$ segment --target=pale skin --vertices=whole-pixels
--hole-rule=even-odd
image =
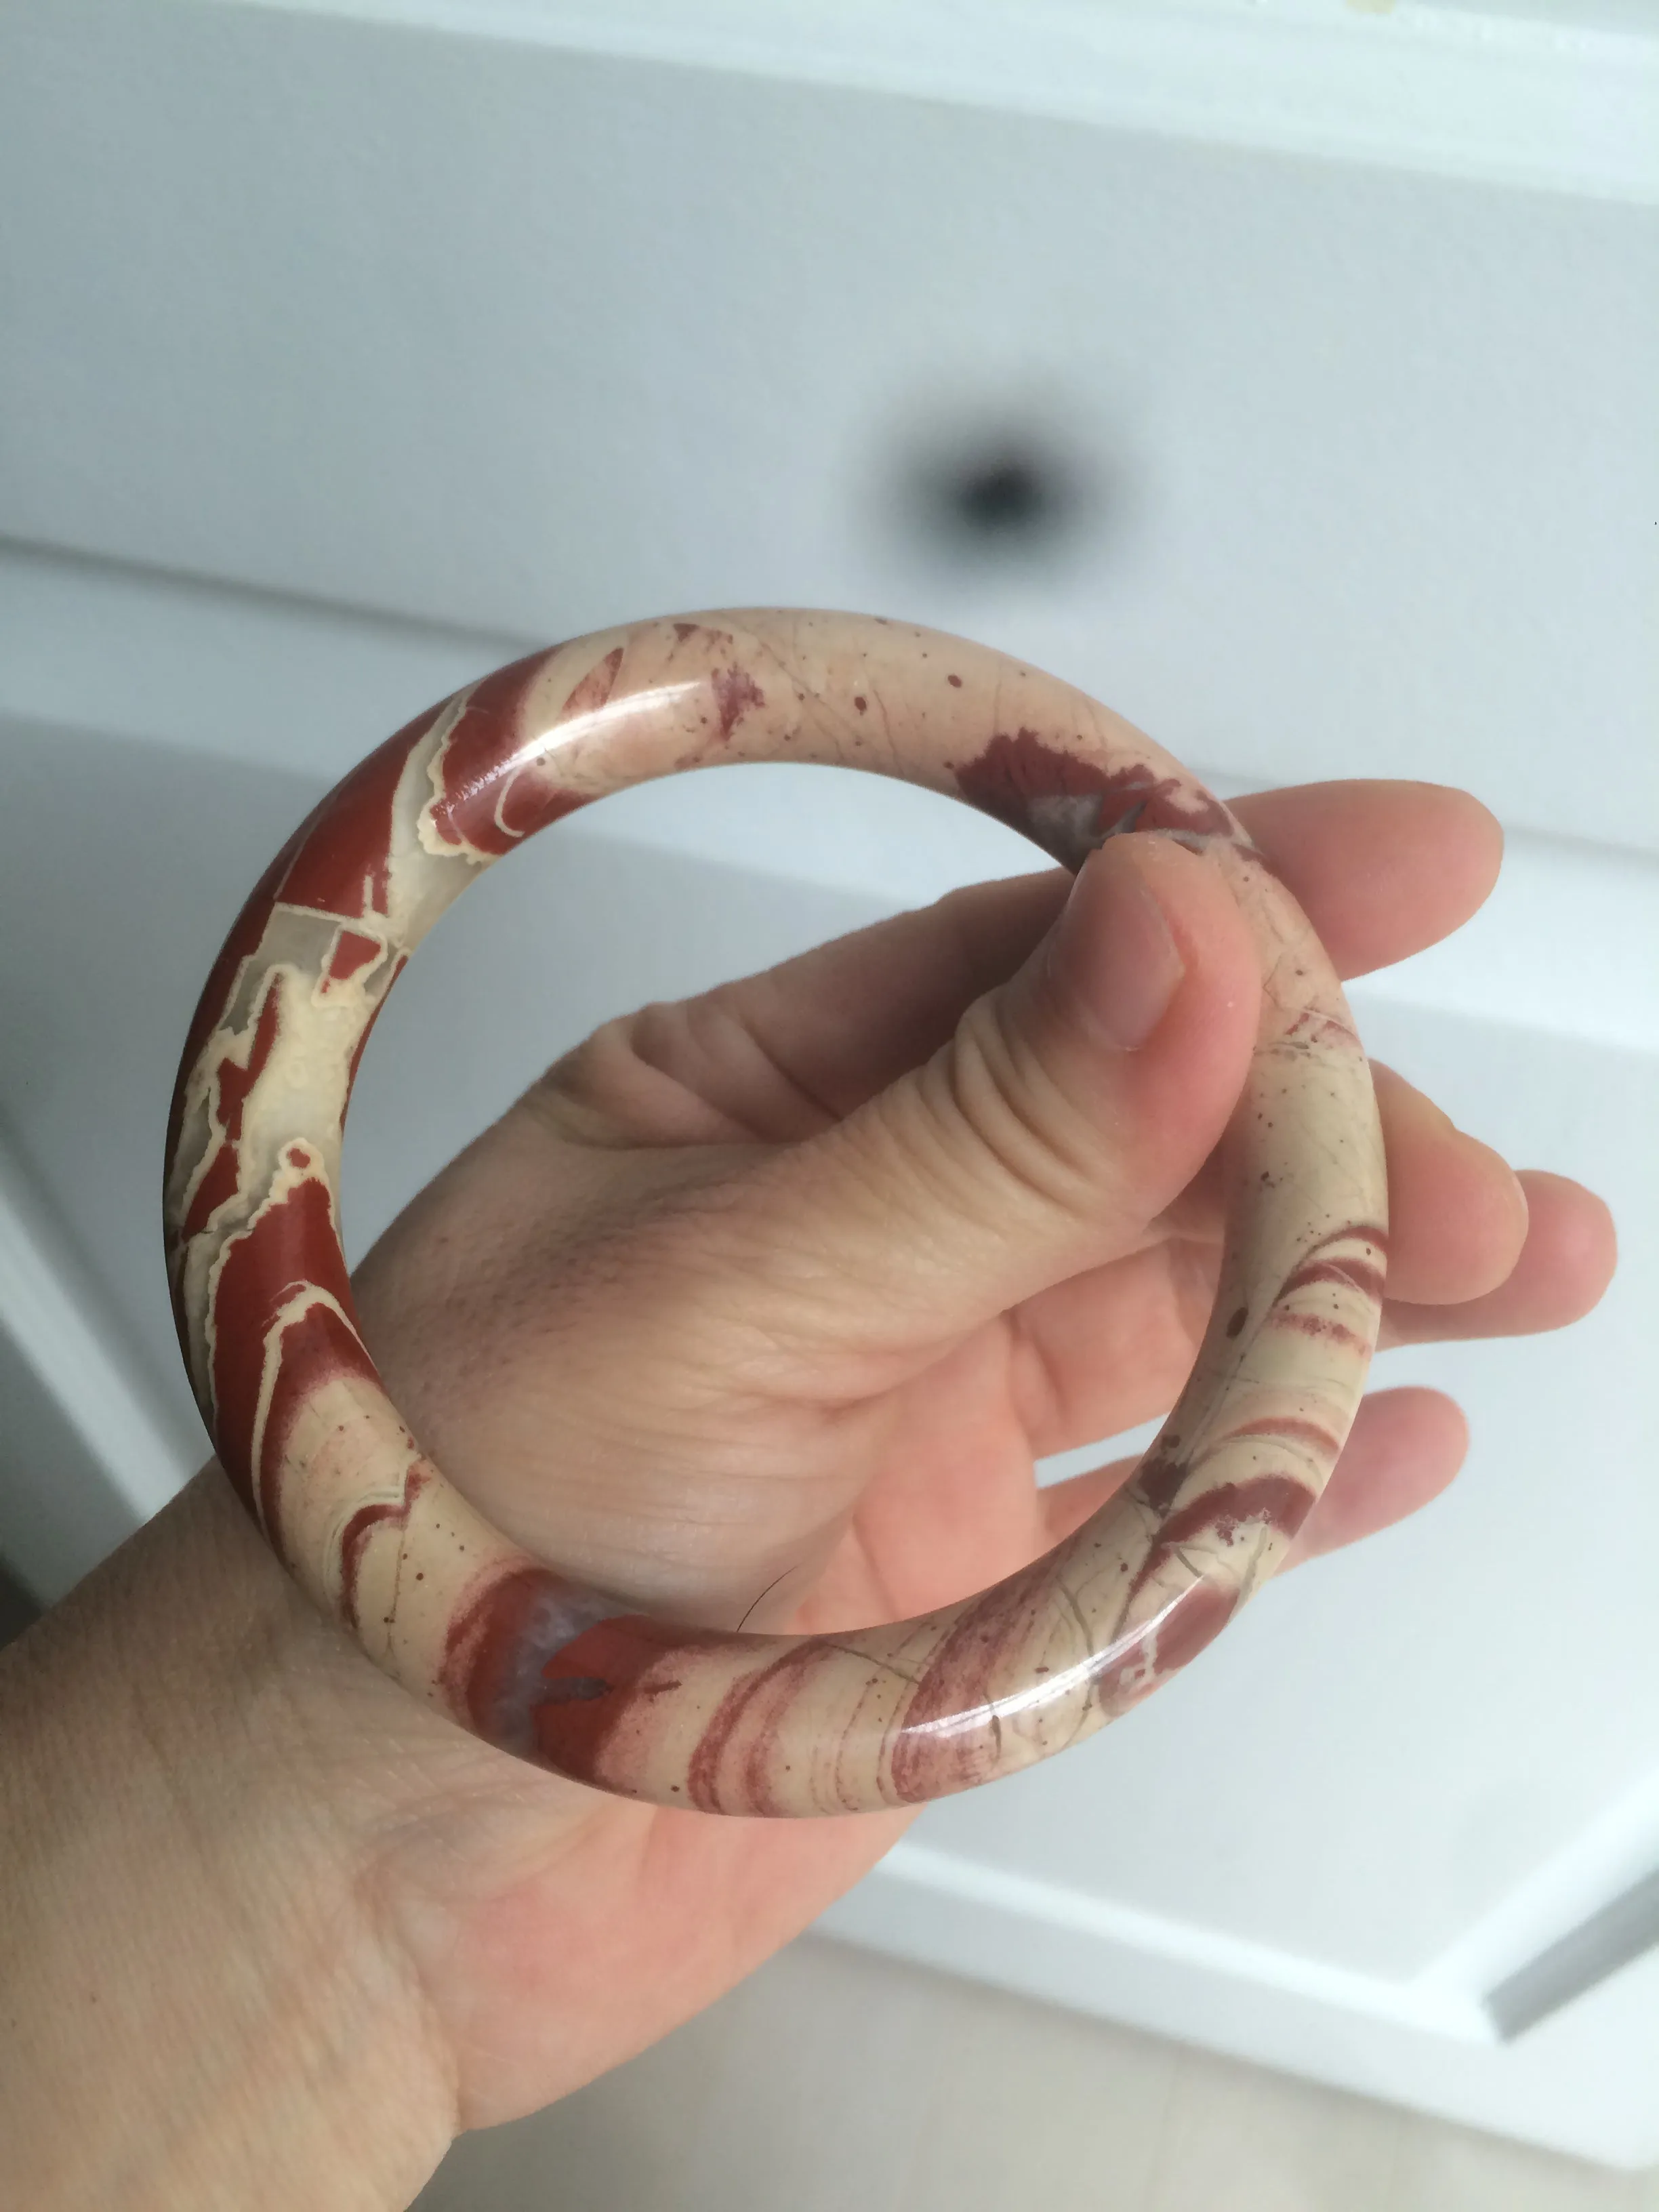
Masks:
[[[1128,1461],[1040,1492],[1033,1461],[1137,1424],[1174,1402],[1207,1315],[1220,1237],[1218,1140],[1243,1081],[1255,1024],[1255,956],[1226,888],[1205,859],[1160,838],[1128,837],[1090,860],[1068,908],[1060,871],[975,889],[696,1000],[615,1022],[562,1062],[415,1201],[357,1276],[368,1343],[423,1445],[487,1513],[537,1553],[649,1608],[720,1625],[825,1629],[916,1613],[994,1581],[1048,1547],[1128,1475]],[[400,2207],[414,2196],[456,2132],[535,2110],[641,2050],[740,1979],[878,1860],[908,1814],[792,1822],[725,1819],[615,1801],[521,1765],[464,1735],[386,1680],[294,1590],[212,1468],[0,1661],[6,1883],[0,1909],[0,2137],[22,2198],[60,2207]],[[1376,1066],[1393,1223],[1382,1346],[1559,1328],[1595,1306],[1615,1265],[1607,1206],[1566,1177],[1510,1167],[1395,1072]],[[1304,907],[1345,979],[1407,957],[1466,921],[1496,880],[1502,833],[1477,800],[1442,787],[1357,781],[1266,793],[1236,808]],[[1349,1543],[1424,1506],[1454,1477],[1468,1441],[1460,1409],[1435,1390],[1374,1389],[1295,1557]],[[1133,919],[1136,883],[1155,900],[1176,952],[1168,1005],[1133,1050],[1113,1043],[1101,994],[1115,962],[1143,983],[1166,954],[1158,921]]]

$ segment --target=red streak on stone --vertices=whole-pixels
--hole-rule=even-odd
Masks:
[[[647,1680],[653,1670],[693,1650],[710,1648],[724,1640],[711,1632],[700,1632],[644,1616],[619,1616],[586,1630],[556,1654],[543,1670],[549,1694],[531,1715],[537,1754],[542,1763],[574,1779],[599,1779],[606,1746],[616,1731],[653,1698],[653,1685]],[[580,1685],[574,1695],[569,1686]]]
[[[1224,1628],[1238,1604],[1237,1594],[1202,1578],[1188,1588],[1160,1617],[1146,1624],[1128,1645],[1115,1649],[1113,1665],[1099,1675],[1097,1689],[1103,1703],[1121,1706],[1124,1702],[1137,1703],[1189,1662]],[[1130,1688],[1131,1680],[1145,1668],[1148,1652],[1155,1649],[1155,1672]]]
[[[250,1503],[257,1492],[267,1526],[276,1534],[281,1466],[288,1434],[308,1398],[325,1383],[349,1374],[378,1388],[378,1376],[350,1322],[321,1303],[309,1306],[283,1327],[279,1344],[266,1346],[281,1308],[307,1285],[318,1285],[354,1316],[344,1265],[332,1226],[326,1187],[319,1173],[305,1176],[228,1243],[215,1283],[212,1376],[215,1438],[222,1462]],[[252,1440],[268,1356],[277,1364],[257,1468],[252,1462]]]
[[[603,657],[574,688],[562,706],[558,720],[562,721],[599,710],[611,698],[623,660],[624,648],[619,645]]]
[[[244,965],[256,952],[277,901],[352,918],[386,910],[392,799],[411,750],[430,728],[439,708],[418,717],[376,750],[301,823],[268,866],[227,935],[201,994],[187,1035],[168,1115],[166,1157],[176,1159],[187,1088],[210,1038],[223,1019]],[[174,1275],[173,1308],[180,1343],[189,1360],[190,1329],[179,1300],[180,1279]],[[216,1160],[203,1182],[212,1186],[209,1208],[224,1194],[226,1168]],[[193,1205],[190,1221],[199,1225],[199,1208]]]
[[[1167,1552],[1213,1528],[1230,1540],[1239,1522],[1259,1522],[1273,1525],[1286,1534],[1295,1534],[1315,1500],[1304,1483],[1287,1475],[1263,1474],[1214,1486],[1172,1515],[1159,1531],[1157,1547]]]
[[[1380,1301],[1384,1292],[1385,1279],[1382,1271],[1366,1261],[1356,1259],[1313,1260],[1302,1263],[1285,1281],[1279,1294],[1281,1297],[1311,1284],[1328,1283],[1358,1291],[1363,1295]]]
[[[593,1625],[553,1656],[542,1670],[550,1700],[536,1711],[537,1735],[545,1753],[556,1747],[562,1771],[592,1771],[598,1750],[638,1690],[647,1695],[646,1678],[666,1654],[713,1647],[725,1640],[713,1632],[699,1632],[646,1616],[623,1615]],[[561,1684],[594,1680],[605,1682],[608,1694],[603,1701],[584,1693],[578,1701],[560,1694]],[[580,1767],[565,1766],[566,1758],[580,1758]]]
[[[322,981],[325,993],[331,983],[343,983],[375,963],[386,949],[380,939],[354,930],[342,928],[331,951]]]
[[[302,824],[271,861],[236,919],[214,963],[197,1006],[185,1042],[170,1109],[166,1152],[169,1162],[176,1157],[187,1084],[214,1030],[218,1027],[234,993],[237,976],[244,963],[257,950],[280,887],[308,826]]]
[[[735,664],[727,669],[714,669],[709,678],[717,706],[720,740],[727,741],[745,712],[765,706],[765,696],[748,672]]]
[[[803,1676],[822,1666],[846,1663],[846,1654],[831,1653],[809,1642],[787,1651],[732,1685],[702,1732],[690,1762],[687,1784],[688,1802],[700,1809],[762,1814],[780,1810],[769,1789],[769,1774],[781,1723],[799,1690]],[[739,1790],[723,1785],[722,1769],[734,1736],[745,1720],[755,1725],[756,1735],[741,1765]]]
[[[510,1571],[489,1585],[450,1625],[439,1680],[450,1704],[483,1738],[524,1755],[526,1727],[531,1735],[530,1752],[538,1763],[576,1780],[601,1780],[605,1749],[614,1733],[660,1692],[680,1686],[673,1678],[673,1658],[724,1642],[714,1632],[690,1630],[642,1616],[622,1615],[594,1625],[552,1655],[542,1670],[546,1692],[525,1712],[520,1703],[525,1643],[545,1597],[567,1598],[573,1586],[548,1569],[527,1567]],[[658,1681],[647,1679],[659,1666],[667,1669]]]
[[[256,951],[277,900],[351,919],[386,911],[392,797],[413,746],[427,733],[441,708],[433,708],[412,721],[370,755],[301,823],[264,872],[229,931],[206,981],[186,1038],[169,1114],[166,1157],[176,1158],[186,1087],[203,1051],[232,1000],[240,970]]]
[[[282,902],[354,919],[386,914],[393,799],[411,750],[428,732],[438,709],[423,714],[363,760],[301,828],[291,863],[277,892]]]
[[[1229,1438],[1260,1436],[1290,1438],[1308,1442],[1334,1458],[1340,1449],[1338,1440],[1317,1423],[1302,1418],[1267,1416],[1243,1424],[1227,1431]]]
[[[1212,1486],[1168,1516],[1160,1528],[1147,1556],[1128,1588],[1132,1598],[1167,1565],[1182,1546],[1200,1536],[1215,1534],[1231,1546],[1242,1522],[1263,1523],[1294,1535],[1314,1503],[1313,1495],[1304,1483],[1285,1474],[1264,1474]]]
[[[1268,1325],[1294,1329],[1306,1335],[1325,1337],[1342,1342],[1358,1350],[1366,1350],[1364,1340],[1356,1332],[1334,1319],[1275,1309],[1267,1316]]]
[[[538,830],[574,811],[587,801],[546,780],[543,766],[525,755],[544,731],[526,732],[520,714],[524,698],[549,655],[538,651],[493,673],[475,687],[434,767],[440,786],[429,817],[439,837],[459,849],[464,847],[492,857],[502,856]],[[583,684],[599,676],[607,657]]]
[[[933,1655],[907,1706],[891,1751],[890,1768],[895,1792],[908,1803],[972,1786],[994,1773],[998,1753],[997,1734],[988,1710],[981,1726],[937,1733],[928,1725],[991,1705],[1001,1662],[1009,1650],[1018,1648],[1054,1603],[1052,1579],[1045,1559],[985,1593],[967,1607]]]
[[[1322,1040],[1338,1039],[1341,1043],[1358,1048],[1359,1040],[1352,1025],[1335,1016],[1325,1013],[1313,1006],[1303,1011],[1284,1034],[1286,1041],[1297,1038],[1303,1032],[1317,1035]]]
[[[363,1553],[371,1534],[379,1526],[395,1525],[406,1527],[413,1504],[431,1479],[416,1463],[407,1470],[401,1502],[380,1501],[362,1507],[348,1520],[341,1541],[342,1603],[346,1624],[354,1633],[358,1630],[357,1583]]]
[[[1162,1513],[1168,1509],[1192,1470],[1186,1462],[1167,1454],[1152,1454],[1144,1460],[1133,1477],[1133,1486],[1155,1512]]]
[[[1352,1224],[1332,1232],[1322,1241],[1321,1249],[1331,1243],[1353,1239],[1372,1244],[1386,1261],[1389,1249],[1389,1238],[1386,1231],[1375,1224],[1362,1223]]]
[[[562,1588],[561,1579],[548,1570],[527,1567],[513,1571],[493,1581],[450,1619],[438,1680],[453,1710],[465,1716],[474,1730],[489,1741],[500,1741],[498,1720],[504,1684],[513,1679],[514,1664],[541,1594]]]
[[[214,1078],[214,1111],[223,1133],[200,1176],[182,1226],[182,1237],[187,1240],[206,1227],[216,1207],[235,1195],[238,1185],[239,1152],[246,1101],[268,1062],[281,1030],[280,997],[283,978],[272,976],[261,1000],[246,1070],[228,1057],[220,1061]]]
[[[1191,1586],[1161,1623],[1157,1635],[1159,1675],[1168,1674],[1185,1666],[1218,1634],[1237,1607],[1237,1593],[1202,1579]]]
[[[1134,806],[1145,802],[1136,826],[1146,829],[1176,829],[1231,836],[1234,834],[1224,807],[1206,795],[1182,794],[1175,778],[1158,778],[1146,764],[1136,763],[1109,773],[1095,761],[1044,740],[1034,731],[1022,726],[1012,734],[997,733],[977,757],[957,767],[955,773],[963,797],[976,807],[1021,831],[1028,828],[1032,801],[1054,797],[1100,797],[1097,834],[1109,833]]]

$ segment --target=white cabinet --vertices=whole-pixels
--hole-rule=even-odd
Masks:
[[[1516,1160],[1578,1175],[1614,1203],[1626,1258],[1604,1307],[1564,1337],[1385,1355],[1376,1377],[1453,1389],[1474,1425],[1466,1476],[1430,1514],[1273,1590],[1188,1677],[1089,1747],[935,1811],[829,1923],[858,1939],[1618,2163],[1659,2158],[1659,1954],[1638,1960],[1509,2045],[1491,2032],[1481,1996],[1659,1865],[1659,1652],[1648,1579],[1659,1540],[1653,1365],[1659,1040],[1659,749],[1654,745],[1659,430],[1659,44],[1614,7],[1574,30],[1425,7],[965,8],[907,9],[782,11],[558,8],[58,4],[0,17],[0,1103],[1,1549],[51,1595],[166,1492],[198,1447],[163,1297],[156,1183],[173,1056],[210,951],[264,859],[331,777],[422,703],[532,642],[638,614],[744,601],[863,605],[972,632],[1084,683],[1232,792],[1269,782],[1377,773],[1468,784],[1512,833],[1504,886],[1461,939],[1353,994],[1369,1043]],[[610,801],[481,884],[400,984],[367,1062],[346,1158],[356,1246],[547,1058],[608,1012],[741,970],[953,881],[1030,864],[1017,840],[905,789],[806,770],[751,770]],[[550,1005],[513,947],[540,934],[583,942]]]

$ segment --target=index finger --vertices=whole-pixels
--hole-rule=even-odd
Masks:
[[[1007,979],[1027,957],[1059,913],[1072,879],[1061,869],[954,891],[933,906],[886,920],[708,994],[688,1008],[653,1009],[634,1020],[635,1048],[712,1104],[743,1103],[734,1118],[762,1139],[787,1140],[846,1115],[944,1045],[971,1002]],[[1288,787],[1238,799],[1233,809],[1304,908],[1341,977],[1355,976],[1410,956],[1449,934],[1480,908],[1497,880],[1504,836],[1496,818],[1468,792],[1420,782],[1354,779]]]
[[[1504,838],[1498,818],[1473,794],[1457,787],[1401,781],[1347,780],[1286,787],[1234,800],[1231,808],[1275,866],[1315,927],[1340,976],[1345,981],[1407,958],[1450,935],[1480,909],[1498,881]]]

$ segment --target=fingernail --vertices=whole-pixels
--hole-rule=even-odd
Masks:
[[[1510,1188],[1507,1195],[1521,1225],[1523,1237],[1529,1227],[1530,1217],[1529,1202],[1524,1184],[1500,1151],[1462,1128],[1441,1109],[1437,1108],[1447,1125],[1464,1143],[1478,1150],[1507,1177]]]
[[[1526,1189],[1518,1174],[1511,1168],[1509,1171],[1512,1186],[1511,1200],[1516,1208],[1522,1224],[1523,1238],[1530,1228],[1530,1206]]]
[[[1111,1048],[1127,1051],[1145,1044],[1164,1016],[1186,970],[1161,907],[1133,863],[1102,850],[1085,861],[1048,943],[1050,980],[1091,1029]]]

